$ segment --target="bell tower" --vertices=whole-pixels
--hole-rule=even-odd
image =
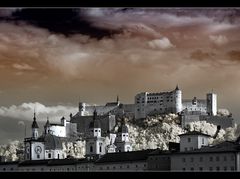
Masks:
[[[104,140],[105,138],[101,136],[101,126],[100,121],[97,117],[97,113],[96,108],[93,113],[93,119],[90,123],[89,126],[88,135],[86,138],[86,157],[90,159],[94,159],[99,158],[100,155],[104,155],[105,153],[105,147]]]

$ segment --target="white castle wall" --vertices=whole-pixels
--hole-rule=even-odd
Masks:
[[[177,113],[181,111],[182,109],[182,92],[179,90],[174,90],[170,92],[154,93],[150,93],[146,92],[137,94],[135,97],[135,118],[139,119],[140,118],[144,118],[148,115],[166,113]]]

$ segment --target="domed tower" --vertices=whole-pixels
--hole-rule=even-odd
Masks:
[[[115,140],[115,146],[117,147],[116,151],[119,152],[123,152],[132,151],[132,147],[130,142],[129,139],[128,128],[125,123],[125,120],[123,119],[122,118],[121,125],[118,129],[117,136]]]
[[[90,157],[90,159],[95,159],[93,158],[98,157],[101,155],[105,154],[104,137],[101,136],[101,124],[99,120],[98,118],[97,120],[97,112],[95,108],[93,115],[93,121],[90,122],[89,127],[88,135],[86,138],[86,157]]]
[[[32,137],[35,139],[39,138],[38,137],[38,129],[39,127],[36,120],[36,115],[34,111],[34,114],[32,126]]]
[[[175,93],[175,100],[176,104],[175,102],[176,108],[176,113],[178,113],[182,111],[182,92],[179,88],[177,84],[175,91],[174,89]]]
[[[44,128],[45,134],[49,134],[50,132],[50,128],[51,126],[48,118],[47,117],[47,121],[45,125],[44,124]]]

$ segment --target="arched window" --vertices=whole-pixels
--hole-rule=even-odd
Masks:
[[[93,152],[93,146],[90,146],[90,152]]]
[[[102,146],[99,147],[99,152],[102,152]]]

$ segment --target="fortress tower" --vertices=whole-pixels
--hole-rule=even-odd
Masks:
[[[182,92],[179,88],[177,84],[175,91],[175,99],[176,109],[176,113],[178,113],[182,111]]]
[[[213,116],[217,115],[217,95],[213,93],[208,93],[207,96],[207,112],[209,115],[213,115]]]

